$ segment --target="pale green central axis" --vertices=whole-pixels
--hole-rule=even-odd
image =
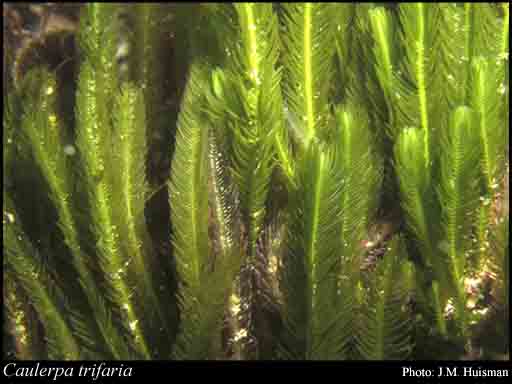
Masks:
[[[202,250],[199,243],[199,233],[196,213],[199,211],[198,204],[196,197],[198,192],[195,184],[200,180],[199,171],[200,173],[200,167],[199,165],[193,168],[193,175],[189,183],[191,200],[190,201],[191,223],[190,228],[194,244],[191,246],[196,249],[195,255],[196,254],[201,256]],[[202,154],[200,152],[201,136],[193,136],[192,150],[193,154],[192,158],[197,159],[201,159]],[[198,258],[193,258],[192,262],[195,275],[195,280],[198,286],[201,286],[201,262]],[[201,185],[199,182],[197,185]]]
[[[392,78],[392,68],[389,49],[388,43],[386,39],[386,34],[384,30],[385,14],[382,12],[376,20],[376,24],[378,33],[377,37],[380,45],[383,51],[384,64],[386,69],[387,83],[386,85],[390,87],[391,82]]]
[[[248,31],[249,41],[249,54],[250,76],[254,82],[258,82],[259,71],[258,64],[257,40],[256,31],[257,26],[254,18],[253,5],[254,4],[246,3],[244,5],[246,12],[245,12],[247,20]]]
[[[135,135],[129,134],[121,137],[123,170],[125,171],[125,176],[123,179],[124,202],[126,209],[128,233],[128,241],[130,249],[134,254],[133,257],[136,267],[137,274],[142,274],[142,278],[151,300],[155,306],[159,316],[165,326],[164,316],[158,303],[158,299],[153,290],[153,282],[151,277],[146,270],[146,265],[142,251],[142,244],[140,241],[136,226],[136,211],[132,203],[132,196],[136,193],[132,187],[135,175],[132,174],[132,170],[136,168],[136,164],[131,151],[134,147],[132,140],[136,140]],[[130,124],[136,124],[134,121]]]
[[[344,128],[345,139],[346,137],[345,142],[349,144],[351,148],[351,132],[352,126],[351,121],[349,115],[345,110],[343,113],[343,121],[345,129]],[[344,158],[345,166],[348,170],[351,160],[351,152],[345,149],[344,154]]]
[[[102,217],[102,221],[105,225],[104,228],[106,229],[105,240],[108,245],[108,249],[111,250],[111,254],[106,257],[112,257],[112,263],[114,268],[118,268],[122,265],[119,253],[118,234],[109,214],[110,208],[106,183],[101,182],[97,189],[97,193],[100,211],[99,213]],[[125,309],[127,313],[127,318],[130,323],[129,325],[135,337],[135,341],[140,349],[145,358],[150,358],[151,354],[139,327],[137,318],[134,311],[132,302],[130,298],[130,294],[121,276],[119,276],[120,282],[114,286],[123,301],[126,305]]]
[[[465,67],[465,76],[466,76],[465,80],[466,84],[470,84],[471,78],[471,70],[473,54],[474,38],[475,37],[474,8],[472,3],[465,3],[464,6],[465,11],[464,26],[465,35],[464,56],[466,60]],[[467,104],[469,103],[468,97],[469,99],[468,86],[463,87],[464,103]]]
[[[351,142],[352,125],[347,111],[343,111],[343,117],[344,128],[343,132],[345,139],[346,147],[343,152],[344,165],[345,169],[349,169],[351,162],[351,151],[352,147]],[[343,214],[342,219],[343,220],[342,227],[342,236],[343,238],[348,231],[348,226],[349,214]],[[342,205],[343,209],[347,209],[349,201],[349,197],[347,191],[343,191]]]
[[[425,25],[424,4],[418,2],[417,9],[419,17],[419,33],[417,43],[417,52],[416,65],[418,85],[420,110],[421,125],[425,132],[424,137],[424,148],[427,167],[429,167],[430,162],[429,145],[429,131],[428,110],[426,89],[425,68],[425,52],[424,48],[425,42]]]
[[[304,35],[303,46],[304,50],[303,54],[304,58],[304,84],[306,115],[305,117],[306,121],[306,143],[309,143],[314,134],[314,118],[313,91],[312,68],[312,54],[311,50],[312,46],[312,6],[311,2],[304,5]]]
[[[500,54],[502,55],[503,60],[506,54],[508,58],[509,36],[509,5],[510,4],[506,3],[503,5],[504,15],[504,22],[502,31],[502,38]]]
[[[99,223],[109,254],[105,255],[108,260],[110,272],[113,268],[118,271],[122,268],[122,258],[119,252],[119,242],[117,229],[113,222],[111,209],[112,203],[111,198],[108,191],[109,187],[104,178],[95,187],[96,198],[98,206]],[[150,358],[151,355],[142,334],[133,308],[133,304],[130,299],[130,295],[129,291],[121,277],[119,277],[119,281],[114,284],[113,288],[126,306],[125,308],[130,328],[133,326],[133,331],[137,346],[145,358]],[[85,124],[86,134],[90,151],[89,156],[90,168],[97,171],[98,174],[105,170],[105,159],[98,134],[100,128],[97,121],[93,121],[92,124]],[[96,79],[90,78],[86,85],[91,92],[93,101],[90,106],[92,109],[92,116],[98,117],[98,106],[95,99],[98,91]]]
[[[470,3],[465,3],[464,6],[465,14],[464,20],[465,42],[464,51],[465,57],[469,60],[471,59],[472,51],[472,40],[474,32],[472,18],[473,14],[473,5]]]
[[[320,206],[324,172],[324,154],[320,152],[319,157],[318,166],[314,191],[314,199],[312,227],[312,235],[310,241],[308,253],[309,270],[311,271],[308,287],[310,291],[308,297],[310,297],[311,301],[308,305],[308,322],[309,322],[307,330],[308,334],[307,341],[307,352],[308,356],[312,352],[314,335],[314,322],[313,317],[316,312],[316,297],[315,286],[317,281],[316,270],[317,245],[318,241],[317,235],[318,231],[320,210]],[[311,356],[306,357],[310,358]]]
[[[320,154],[319,164],[318,169],[318,176],[315,184],[314,199],[315,199],[314,204],[313,220],[312,229],[312,236],[310,244],[309,256],[309,260],[312,272],[312,279],[316,278],[315,277],[316,271],[316,255],[317,235],[319,218],[320,204],[320,200],[321,188],[323,181],[323,173],[324,155]]]
[[[214,171],[212,172],[215,176],[211,177],[212,190],[214,191],[213,196],[214,209],[215,213],[215,218],[218,222],[219,240],[220,238],[219,245],[221,249],[221,254],[224,258],[228,255],[228,251],[231,246],[231,238],[228,232],[227,228],[227,224],[224,211],[222,202],[223,194],[222,188],[219,184],[217,170],[218,167],[216,161],[215,157],[217,152],[213,149],[209,157],[210,163],[210,169]]]
[[[492,180],[492,173],[489,155],[489,148],[487,128],[487,110],[485,107],[486,86],[485,81],[487,77],[483,75],[481,71],[479,71],[478,76],[478,83],[479,91],[478,93],[482,100],[479,104],[479,108],[478,107],[480,118],[480,133],[482,142],[483,152],[483,159],[484,171],[488,189],[490,189],[493,183]],[[482,109],[481,106],[485,106]],[[487,70],[485,73],[487,74]]]
[[[454,146],[454,151],[455,155],[452,160],[453,164],[453,169],[450,177],[454,182],[455,187],[453,191],[455,198],[450,199],[447,209],[449,215],[447,232],[449,243],[449,256],[451,260],[457,294],[456,300],[458,313],[457,317],[462,320],[463,328],[464,333],[466,326],[465,321],[465,298],[462,278],[463,278],[464,265],[460,262],[464,259],[459,253],[458,241],[461,235],[458,230],[461,226],[460,219],[457,214],[461,209],[459,197],[461,194],[460,188],[461,182],[460,178],[462,173],[460,171],[463,161],[461,157],[463,142],[463,134],[461,124],[467,124],[467,121],[464,122],[458,121],[454,127],[456,131],[454,137],[455,141]]]

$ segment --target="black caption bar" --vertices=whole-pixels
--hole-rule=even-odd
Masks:
[[[186,374],[187,379],[195,375],[208,374],[209,379],[214,370],[221,378],[224,373],[238,373],[256,380],[260,377],[265,380],[282,378],[288,381],[296,374],[301,376],[307,371],[327,377],[333,374],[340,382],[353,382],[349,379],[365,379],[376,378],[380,380],[387,378],[404,382],[452,382],[457,379],[470,382],[502,382],[511,375],[510,361],[451,361],[443,362],[347,361],[317,362],[285,361],[212,361],[206,362],[190,361],[19,361],[2,361],[2,382],[15,383],[105,383],[144,383],[144,380],[154,377],[166,378],[170,381],[178,380],[181,374]]]

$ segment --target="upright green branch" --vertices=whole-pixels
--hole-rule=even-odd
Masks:
[[[434,54],[438,48],[438,40],[440,21],[438,4],[411,3],[409,4],[400,4],[400,19],[403,29],[401,40],[405,50],[405,56],[403,64],[404,74],[399,86],[400,97],[404,100],[398,104],[399,111],[398,120],[399,127],[417,126],[424,131],[423,137],[424,143],[423,148],[425,160],[429,170],[431,166],[431,136],[436,123],[435,115],[437,99],[436,95],[438,82]],[[402,80],[407,78],[407,82]]]
[[[148,243],[149,237],[144,211],[148,187],[146,177],[146,162],[147,148],[146,119],[144,98],[141,91],[130,83],[126,83],[121,88],[120,92],[115,96],[113,134],[113,142],[117,143],[120,148],[114,154],[115,161],[119,166],[114,176],[113,195],[116,200],[121,201],[119,205],[114,206],[114,214],[118,225],[120,239],[125,255],[131,255],[126,264],[134,262],[130,269],[133,273],[132,277],[137,285],[137,298],[139,302],[144,303],[141,307],[139,315],[144,317],[144,322],[151,326],[165,327],[167,331],[167,321],[155,290],[155,282],[151,272],[154,260],[153,251]]]
[[[439,211],[435,204],[435,199],[432,195],[433,188],[429,179],[428,166],[426,162],[424,147],[424,131],[417,128],[407,128],[399,134],[394,153],[396,172],[399,177],[401,205],[405,215],[404,219],[408,231],[413,241],[418,247],[422,259],[417,262],[424,272],[431,268],[435,271],[436,281],[432,282],[426,281],[427,289],[426,297],[432,297],[433,312],[441,335],[447,332],[444,314],[445,299],[439,297],[439,284],[443,287],[448,286],[448,278],[445,272],[445,263],[438,255],[434,247],[435,235],[432,226],[433,220],[440,220],[436,216]]]
[[[364,250],[361,244],[363,239],[367,236],[369,224],[373,217],[377,202],[376,191],[380,184],[381,167],[376,156],[371,153],[375,145],[369,126],[368,119],[365,111],[355,105],[349,104],[336,109],[337,136],[337,148],[343,181],[339,204],[342,213],[341,225],[338,276],[339,299],[343,300],[344,316],[339,319],[345,323],[339,330],[346,333],[343,355],[346,359],[351,352],[349,346],[353,339],[355,324],[354,312],[348,309],[356,305],[355,291],[359,280],[359,271],[362,264],[362,254]]]
[[[239,70],[233,72],[233,90],[229,89],[228,93],[234,91],[240,98],[241,106],[227,98],[228,106],[236,115],[236,120],[232,124],[234,147],[233,169],[234,177],[239,189],[242,209],[248,227],[249,257],[254,256],[256,242],[260,234],[262,222],[265,213],[264,208],[272,169],[273,145],[273,137],[280,130],[282,108],[279,86],[280,74],[275,67],[278,53],[277,34],[277,17],[273,15],[271,5],[259,5],[248,3],[236,4],[242,41],[240,50],[237,54],[239,62],[232,62],[232,68],[238,65]]]
[[[335,6],[336,17],[335,36],[337,70],[336,72],[338,76],[335,80],[341,86],[337,86],[333,89],[335,96],[335,101],[340,102],[348,97],[348,93],[354,79],[353,78],[356,73],[354,69],[357,65],[358,55],[353,54],[353,47],[357,45],[356,39],[357,33],[357,24],[356,20],[357,10],[357,5],[354,3],[340,3]]]
[[[179,299],[181,311],[181,326],[174,352],[174,357],[184,359],[215,359],[221,353],[219,340],[224,310],[231,288],[234,271],[230,267],[238,255],[218,254],[214,258],[209,248],[208,229],[209,127],[202,110],[202,90],[208,87],[207,66],[197,62],[192,66],[179,117],[178,124],[176,150],[173,158],[171,178],[169,184],[170,194],[171,216],[173,227],[173,241],[179,276],[181,281],[179,289]],[[227,239],[221,239],[225,247]]]
[[[281,341],[281,353],[285,359],[336,359],[340,353],[340,347],[343,342],[340,338],[343,334],[338,330],[339,320],[347,309],[339,307],[337,267],[340,261],[337,252],[340,242],[340,221],[341,214],[340,205],[341,177],[334,152],[312,143],[300,165],[301,173],[299,188],[290,205],[290,221],[288,233],[288,252],[284,260],[282,283],[283,288],[285,332]]]
[[[441,155],[440,163],[442,176],[439,192],[439,198],[443,209],[442,232],[446,246],[440,248],[447,253],[457,310],[456,314],[463,333],[466,334],[468,325],[466,318],[464,279],[467,255],[472,243],[466,237],[475,221],[474,217],[478,202],[478,163],[479,159],[478,130],[473,112],[468,107],[460,107],[453,112],[450,123],[450,129],[443,134],[442,144],[444,149]]]
[[[114,215],[114,207],[118,202],[114,192],[115,173],[110,164],[115,164],[116,158],[110,149],[116,144],[112,132],[112,121],[110,112],[113,107],[113,98],[116,89],[117,73],[112,58],[115,54],[115,34],[113,29],[116,13],[112,5],[94,4],[85,8],[80,37],[81,46],[85,59],[81,66],[78,84],[77,107],[77,143],[85,170],[85,181],[90,200],[93,229],[98,241],[99,264],[103,274],[108,300],[114,308],[120,321],[132,334],[134,347],[142,358],[150,358],[151,354],[142,333],[126,279],[126,268],[129,261],[121,246],[119,223]]]
[[[342,240],[340,256],[351,265],[360,267],[360,244],[367,232],[369,224],[373,217],[377,204],[376,193],[380,185],[382,169],[378,158],[371,149],[376,146],[369,127],[368,118],[365,111],[355,105],[349,104],[342,107],[338,107],[336,111],[336,120],[338,128],[338,149],[343,177],[343,188],[341,194],[340,205],[343,213],[341,234]]]
[[[360,358],[367,360],[406,359],[412,351],[412,343],[411,332],[412,326],[410,309],[407,305],[407,297],[411,289],[412,275],[411,264],[403,260],[403,241],[395,238],[389,245],[383,260],[372,273],[364,276],[365,284],[358,289],[362,290],[366,289],[369,291],[359,294],[364,298],[361,304],[361,321],[357,324],[356,347]]]
[[[342,349],[344,358],[348,358],[351,352],[349,347],[353,340],[356,324],[354,314],[355,306],[357,305],[355,292],[360,277],[359,273],[362,263],[363,250],[362,241],[367,236],[370,222],[373,218],[377,206],[378,196],[376,192],[380,185],[382,170],[377,158],[372,152],[375,147],[375,142],[371,134],[367,116],[365,111],[355,105],[349,104],[336,109],[336,121],[338,130],[337,147],[343,179],[343,186],[341,193],[339,205],[341,209],[341,237],[339,256],[338,280],[340,299],[343,300],[344,316],[339,319],[345,323],[339,329],[345,332],[344,345]]]
[[[45,328],[50,356],[56,359],[76,360],[82,358],[82,351],[72,329],[63,316],[62,309],[56,301],[56,296],[51,294],[48,285],[48,281],[42,278],[40,261],[34,248],[21,228],[19,217],[14,209],[14,205],[9,196],[4,196],[3,209],[3,236],[5,243],[4,254],[8,267],[11,268],[26,294],[30,296],[30,300],[38,313],[38,316]]]
[[[73,264],[80,277],[80,284],[85,293],[92,308],[96,314],[96,320],[104,340],[113,340],[109,344],[113,356],[120,356],[118,348],[122,348],[123,343],[116,329],[111,326],[110,321],[111,315],[95,289],[95,281],[91,272],[91,263],[81,247],[79,239],[79,230],[73,213],[72,179],[72,173],[70,167],[70,157],[74,155],[76,150],[72,144],[68,144],[69,137],[56,109],[57,89],[56,79],[49,73],[37,70],[28,75],[25,81],[35,99],[27,100],[21,126],[29,141],[37,164],[46,180],[50,190],[50,197],[57,209],[59,217],[59,225],[64,235],[64,239],[71,252],[73,259]]]
[[[490,4],[482,4],[464,3],[463,5],[457,4],[440,4],[440,15],[443,22],[443,27],[440,31],[440,48],[438,54],[442,75],[445,85],[441,90],[451,108],[464,104],[469,105],[473,90],[472,69],[476,57],[482,55],[484,51],[490,57],[496,55],[500,47],[499,24],[495,7]]]
[[[28,95],[29,111],[22,115],[20,93],[13,92],[6,96],[7,101],[3,117],[3,136],[4,140],[3,159],[3,219],[4,261],[3,266],[6,280],[15,283],[16,290],[8,292],[16,297],[8,299],[19,303],[19,297],[26,297],[28,302],[34,307],[45,330],[47,341],[47,352],[52,358],[61,359],[79,359],[85,357],[84,350],[80,345],[82,341],[74,333],[63,312],[62,303],[65,299],[61,290],[54,286],[49,287],[50,281],[49,277],[42,267],[40,256],[24,231],[9,190],[12,186],[12,173],[15,169],[16,151],[18,144],[14,141],[22,136],[17,128],[21,125],[23,129],[29,126],[33,128],[39,121],[42,138],[48,133],[48,118],[53,110],[53,104],[54,96],[40,98],[40,90],[48,95],[48,87],[40,88],[41,82],[35,81],[36,75],[24,83],[32,92],[27,89],[22,92],[24,96]],[[14,312],[18,318],[14,319],[20,338],[17,342],[24,347],[20,352],[26,358],[34,358],[34,336],[32,330],[28,329],[27,314],[21,309]],[[35,99],[42,101],[39,115],[35,111]],[[28,115],[34,119],[30,125],[27,119]],[[23,293],[17,290],[18,286],[22,289]],[[55,82],[50,81],[51,85],[55,86]],[[39,144],[45,141],[40,139]]]
[[[226,166],[227,160],[221,152],[216,135],[212,130],[209,136],[209,188],[210,192],[209,197],[209,233],[211,240],[213,257],[225,295],[231,293],[228,303],[228,321],[231,333],[228,338],[228,344],[235,359],[241,359],[243,355],[243,334],[244,330],[238,318],[241,312],[240,284],[235,284],[236,276],[240,269],[242,258],[242,252],[239,241],[239,231],[236,227],[236,197],[232,182],[229,177]]]
[[[283,83],[283,90],[289,111],[298,121],[299,125],[294,133],[307,148],[313,138],[326,134],[327,122],[329,118],[328,109],[328,99],[330,83],[332,76],[332,61],[335,50],[334,25],[334,9],[332,4],[322,3],[292,3],[284,5],[284,33],[282,37],[284,50],[283,57],[285,72]]]
[[[224,82],[223,95],[228,117],[227,122],[232,140],[232,174],[239,191],[240,207],[247,238],[246,265],[243,269],[242,288],[243,300],[247,302],[243,316],[247,334],[247,346],[255,346],[253,314],[257,280],[254,271],[258,240],[262,233],[268,189],[274,166],[274,157],[277,150],[283,169],[289,180],[293,180],[293,172],[287,145],[284,141],[282,118],[282,105],[280,87],[280,73],[276,68],[279,44],[277,38],[278,22],[270,4],[239,3],[235,5],[236,15],[240,44],[235,46],[235,51],[230,53],[226,59],[227,70]],[[258,353],[249,352],[253,355]]]
[[[388,134],[395,140],[399,128],[396,124],[397,105],[399,101],[397,98],[397,81],[396,77],[397,63],[397,53],[399,50],[396,41],[397,34],[395,25],[389,11],[387,11],[382,7],[378,7],[369,11],[370,23],[374,40],[374,44],[373,48],[375,59],[375,66],[378,79],[384,93],[389,118],[388,129]]]

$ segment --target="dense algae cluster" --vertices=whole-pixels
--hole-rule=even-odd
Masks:
[[[4,349],[18,359],[290,359],[294,360],[401,359],[501,359],[509,357],[508,261],[508,75],[509,4],[360,4],[308,3],[268,4],[236,3],[232,4],[165,4],[4,5],[4,158],[3,203],[5,326]]]

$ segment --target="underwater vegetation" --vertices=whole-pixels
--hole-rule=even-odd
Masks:
[[[22,44],[9,44],[4,52],[4,73],[3,158],[4,359],[246,359],[337,360],[446,359],[509,359],[509,213],[508,209],[509,35],[509,3],[301,3],[103,4],[77,6],[75,23],[50,24]]]

